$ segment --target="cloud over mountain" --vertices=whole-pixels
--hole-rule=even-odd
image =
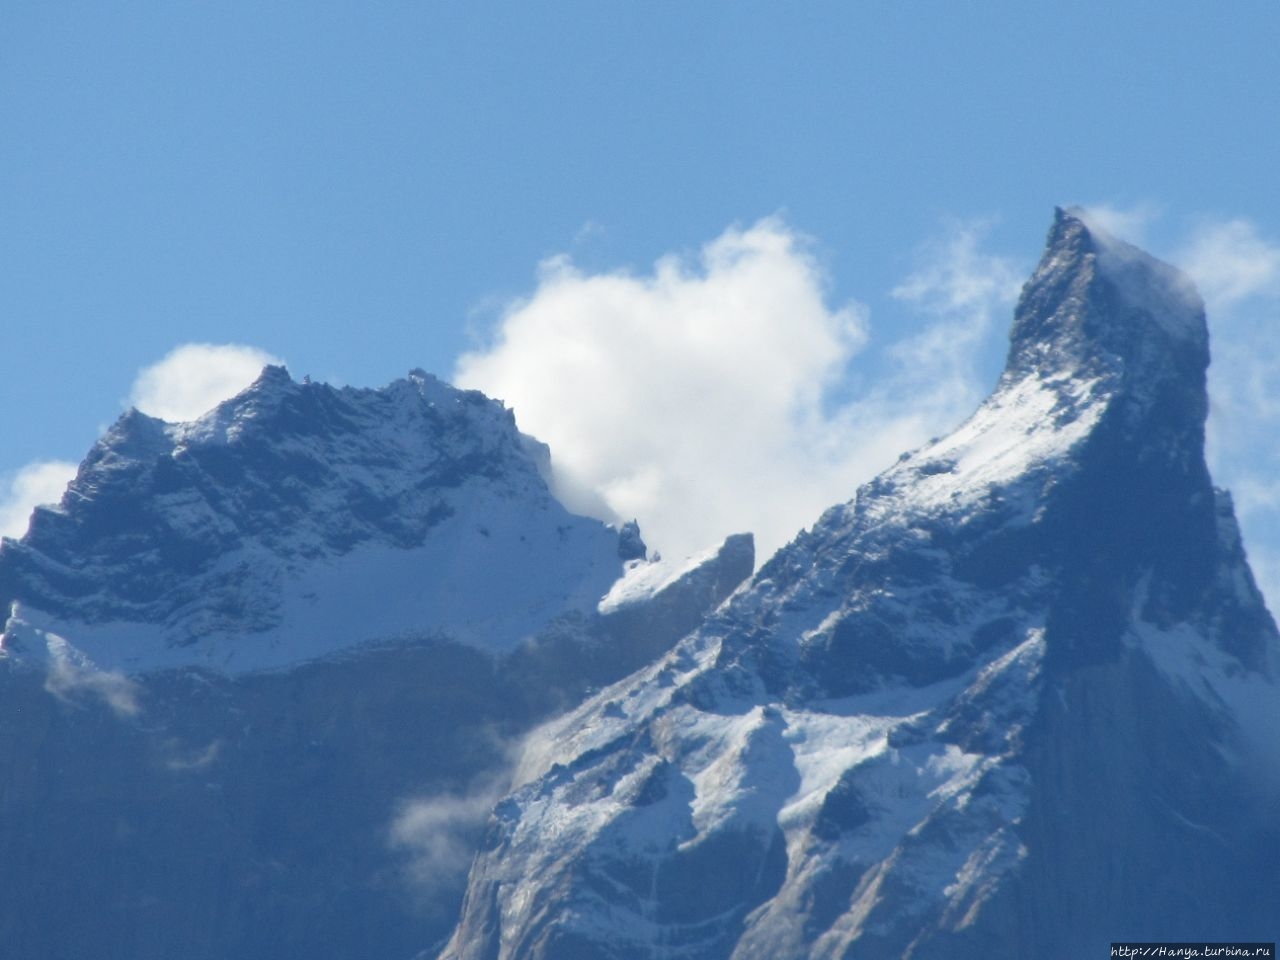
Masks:
[[[834,304],[810,241],[777,217],[743,228],[731,227],[693,256],[666,255],[644,276],[622,271],[589,274],[563,256],[544,262],[534,293],[505,309],[491,343],[459,359],[455,381],[503,399],[513,407],[522,429],[550,444],[558,476],[568,489],[594,491],[619,518],[639,517],[648,541],[670,555],[697,550],[740,528],[754,531],[763,557],[902,451],[951,423],[971,404],[979,389],[967,360],[989,321],[990,303],[1009,300],[1008,265],[978,252],[978,230],[960,226],[929,255],[929,262],[900,288],[897,296],[928,315],[931,327],[890,350],[890,374],[852,399],[838,392],[868,337],[868,311],[857,303]]]
[[[130,390],[129,403],[143,412],[170,421],[194,420],[220,402],[234,395],[254,380],[265,365],[282,363],[279,359],[256,347],[234,344],[187,343],[175,348],[159,361],[140,370]]]

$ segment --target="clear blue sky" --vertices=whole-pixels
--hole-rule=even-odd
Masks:
[[[585,270],[627,267],[643,273],[664,252],[694,251],[729,227],[777,213],[814,240],[834,305],[853,298],[869,308],[871,342],[861,375],[874,376],[875,349],[921,321],[887,294],[915,269],[920,249],[949,222],[987,219],[986,249],[1032,265],[1056,204],[1082,202],[1156,211],[1143,238],[1158,254],[1177,249],[1198,225],[1245,217],[1269,243],[1280,239],[1280,59],[1280,6],[1273,2],[1095,2],[545,2],[263,3],[259,2],[55,3],[10,0],[0,26],[0,313],[5,371],[0,379],[0,477],[37,458],[79,459],[105,423],[115,418],[137,372],[183,342],[248,343],[287,360],[293,374],[377,386],[418,365],[449,376],[477,318],[534,289],[538,262],[563,251]],[[1005,322],[999,319],[988,352],[999,355]],[[1255,312],[1275,300],[1253,297]]]

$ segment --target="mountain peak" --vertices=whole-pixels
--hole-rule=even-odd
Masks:
[[[1030,375],[1121,378],[1126,386],[1142,388],[1176,380],[1182,390],[1203,393],[1209,354],[1204,307],[1190,280],[1174,267],[1113,236],[1093,223],[1085,210],[1057,208],[1040,263],[1023,290],[1014,318],[1008,362],[1002,383]]]
[[[264,366],[261,372],[254,382],[254,386],[273,384],[292,384],[293,381],[287,369],[284,365],[269,364]]]
[[[767,689],[786,698],[859,693],[901,682],[920,687],[959,674],[1000,643],[1001,622],[1023,619],[1025,609],[975,615],[967,591],[999,589],[1004,602],[1023,595],[1031,607],[1043,604],[1046,582],[1061,593],[1090,598],[1087,615],[1056,620],[1050,660],[1076,664],[1117,658],[1137,596],[1140,616],[1160,622],[1211,617],[1223,595],[1215,574],[1219,550],[1214,490],[1204,461],[1207,347],[1203,309],[1180,272],[1093,227],[1079,215],[1059,210],[1040,264],[1025,287],[1014,318],[1009,363],[995,391],[962,426],[897,462],[767,562],[739,606],[747,620],[760,603],[787,611],[785,630],[728,630],[720,660],[742,662],[746,677],[759,672]],[[1268,630],[1266,623],[1238,631],[1230,652],[1248,667],[1261,667]],[[1093,602],[1098,582],[1118,586],[1105,607]],[[1260,603],[1251,584],[1240,594],[1249,610]],[[1085,609],[1084,599],[1063,609]]]
[[[511,410],[477,392],[457,390],[419,370],[378,390],[295,382],[282,366],[268,366],[251,385],[194,421],[170,423],[134,410],[125,413],[89,452],[59,509],[37,509],[26,537],[0,545],[0,615],[20,601],[24,623],[74,638],[99,666],[137,671],[195,663],[229,671],[259,669],[318,656],[360,641],[394,636],[423,624],[485,649],[508,650],[564,609],[591,610],[622,572],[619,531],[568,512],[552,495],[545,482],[546,448],[518,431]],[[476,584],[503,571],[516,581],[509,610],[494,611]],[[401,596],[395,605],[383,601],[387,592]]]
[[[1255,891],[1275,888],[1274,795],[1259,790],[1251,766],[1274,763],[1272,708],[1280,636],[1252,580],[1228,499],[1213,488],[1203,457],[1207,339],[1202,305],[1178,271],[1093,227],[1081,213],[1060,210],[1014,317],[1009,365],[993,395],[956,431],[906,456],[783,548],[670,655],[541,729],[525,748],[521,786],[495,809],[446,960],[620,956],[934,958],[1098,954],[1120,928],[1166,938],[1171,930],[1236,930],[1275,914]]]
[[[850,509],[893,514],[909,525],[918,515],[947,516],[960,527],[972,527],[975,516],[1020,517],[1019,524],[1041,525],[1055,515],[1069,487],[1088,491],[1079,507],[1134,496],[1134,518],[1144,516],[1142,484],[1160,482],[1179,518],[1190,508],[1204,525],[1210,523],[1211,486],[1203,458],[1208,342],[1203,305],[1182,273],[1093,225],[1082,212],[1057,209],[1041,261],[1023,289],[1012,324],[1008,362],[995,390],[969,419],[949,435],[909,454],[861,491]],[[1152,520],[1157,528],[1171,517]],[[1169,480],[1177,477],[1175,498]]]

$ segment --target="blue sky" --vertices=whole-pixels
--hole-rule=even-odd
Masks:
[[[878,466],[892,444],[947,425],[995,376],[1008,323],[1008,271],[1020,278],[1036,259],[1055,204],[1090,203],[1154,253],[1197,264],[1209,286],[1215,343],[1241,346],[1220,395],[1219,473],[1246,499],[1251,547],[1280,554],[1275,462],[1263,448],[1279,415],[1280,380],[1265,362],[1276,324],[1280,196],[1277,192],[1280,10],[1273,2],[1177,3],[712,2],[48,3],[14,0],[0,32],[0,305],[5,364],[0,386],[0,481],[38,460],[76,461],[129,399],[139,373],[185,343],[244,344],[286,361],[295,376],[377,386],[418,365],[452,379],[463,354],[486,349],[520,303],[538,305],[551,289],[593,304],[592,277],[629,275],[615,304],[636,328],[670,338],[661,304],[703,301],[719,276],[706,257],[709,243],[753,244],[751,282],[809,282],[814,351],[830,337],[831,359],[807,353],[779,372],[767,331],[741,357],[765,378],[821,381],[822,390],[779,415],[814,419],[808,446],[856,443],[868,451],[857,459],[828,450],[796,470],[836,464],[835,490]],[[582,469],[627,507],[656,499],[673,472],[649,431],[640,449],[620,442]],[[656,348],[643,380],[672,395],[717,394],[716,364],[680,371]],[[964,348],[945,370],[919,370],[955,389],[938,395],[903,372],[941,331]],[[896,427],[890,435],[839,431],[835,413],[874,395]],[[636,449],[655,460],[643,478],[599,472]],[[684,280],[663,286],[653,264],[675,256]],[[670,456],[689,458],[700,443],[693,433]],[[538,375],[531,357],[509,396]],[[757,321],[788,323],[784,309]]]

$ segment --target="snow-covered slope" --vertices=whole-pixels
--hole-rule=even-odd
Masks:
[[[1202,456],[1208,342],[1200,300],[1173,269],[1059,211],[1042,262],[1025,288],[1015,317],[1008,366],[993,394],[957,432],[907,456],[780,551],[724,607],[666,657],[547,725],[526,746],[517,789],[497,807],[445,960],[1032,957],[1052,960],[1104,955],[1112,940],[1269,940],[1279,920],[1280,653],[1275,627],[1248,570],[1228,496],[1212,487]]]
[[[569,610],[591,611],[621,575],[628,550],[615,529],[568,513],[546,489],[546,448],[517,431],[510,410],[478,393],[457,390],[419,371],[378,391],[293,382],[283,368],[272,367],[245,391],[192,423],[167,423],[131,410],[118,421],[91,452],[58,507],[37,509],[27,537],[0,542],[0,603],[19,603],[5,632],[9,651],[44,646],[46,636],[61,637],[99,669],[133,672],[198,665],[231,673],[288,666],[380,638],[431,632],[496,652],[508,651]]]

